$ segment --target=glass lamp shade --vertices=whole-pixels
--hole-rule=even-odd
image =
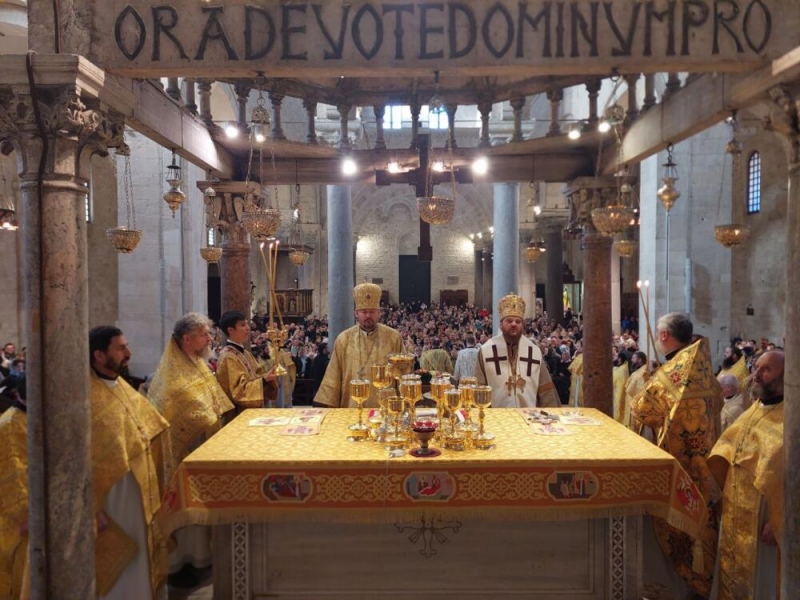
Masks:
[[[614,246],[618,253],[622,257],[627,258],[632,257],[637,247],[637,243],[631,240],[619,239],[614,242]]]
[[[257,209],[244,212],[241,217],[242,224],[254,240],[261,242],[273,238],[281,223],[281,215],[279,209],[275,208],[257,208]]]
[[[681,192],[674,186],[678,178],[676,177],[664,177],[663,179],[664,185],[657,191],[657,196],[667,212],[669,212],[681,195]]]
[[[632,208],[620,204],[616,204],[592,210],[591,216],[594,226],[604,235],[612,236],[621,233],[627,229],[636,216]]]

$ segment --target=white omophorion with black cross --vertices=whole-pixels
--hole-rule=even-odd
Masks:
[[[493,390],[492,406],[497,408],[536,407],[542,359],[541,350],[526,337],[521,335],[518,345],[510,347],[501,335],[493,338],[481,347],[487,383]]]

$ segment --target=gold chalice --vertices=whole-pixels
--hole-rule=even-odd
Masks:
[[[449,410],[450,426],[450,432],[445,438],[444,447],[450,450],[460,451],[465,449],[464,442],[464,434],[458,431],[456,426],[457,412],[461,406],[461,395],[459,390],[453,389],[445,391],[445,404]]]
[[[402,376],[400,383],[400,394],[405,400],[407,409],[408,421],[408,430],[406,430],[406,435],[411,438],[410,428],[413,425],[415,414],[414,415],[416,403],[422,398],[421,376],[414,374],[408,374]]]
[[[387,399],[387,409],[389,414],[394,420],[394,434],[386,437],[386,442],[389,448],[402,448],[405,444],[405,439],[400,436],[399,430],[400,416],[402,413],[406,402],[402,396],[393,396]]]
[[[409,374],[413,371],[414,362],[416,358],[414,354],[399,353],[388,354],[388,361],[392,368],[392,376],[396,379],[398,384],[403,375]]]
[[[275,375],[279,377],[287,375],[287,371],[280,361],[280,349],[288,339],[288,331],[282,328],[279,328],[274,325],[270,325],[267,330],[267,337],[270,341],[271,345],[271,354],[275,361]]]
[[[484,422],[485,418],[485,409],[491,406],[492,396],[492,387],[483,385],[474,387],[473,394],[473,399],[474,403],[479,409],[479,432],[477,436],[472,439],[476,448],[483,449],[491,449],[494,445],[495,435],[485,432]]]
[[[351,441],[360,441],[368,438],[369,427],[363,423],[363,404],[370,394],[370,380],[355,379],[350,381],[350,393],[352,400],[358,405],[358,423],[350,425],[349,428],[351,435],[348,439]]]
[[[474,403],[474,391],[477,385],[476,383],[464,383],[464,379],[474,380],[476,378],[463,378],[459,386],[459,390],[461,394],[462,405],[461,407],[464,411],[465,421],[461,427],[465,433],[465,438],[470,439],[478,430],[478,425],[474,423],[471,417],[471,409]]]
[[[391,386],[393,381],[390,364],[385,364],[373,363],[371,366],[372,385],[376,388],[380,401],[380,395],[383,390],[385,390]],[[385,406],[379,402],[382,412],[382,417],[386,418]]]

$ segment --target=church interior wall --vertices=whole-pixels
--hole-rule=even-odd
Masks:
[[[0,260],[3,268],[0,268],[0,339],[2,344],[9,342],[13,343],[19,348],[24,345],[24,318],[22,266],[22,228],[15,232],[0,230]],[[0,155],[0,167],[6,180],[5,189],[1,191],[4,195],[13,195],[15,206],[19,209],[21,196],[18,183],[16,157],[13,152],[10,156]]]

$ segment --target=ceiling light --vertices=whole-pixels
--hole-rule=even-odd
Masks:
[[[341,167],[343,175],[351,176],[357,173],[358,167],[356,163],[353,159],[349,157],[343,158]]]
[[[542,211],[542,207],[538,204],[533,207],[534,214],[538,216],[539,215],[540,215]]]
[[[255,124],[253,127],[253,133],[255,141],[260,144],[265,142],[267,138],[265,125],[261,124]]]
[[[487,158],[483,157],[478,157],[472,164],[472,169],[474,174],[480,175],[484,175],[488,173],[489,164]]]
[[[599,122],[598,127],[598,131],[601,133],[606,133],[610,131],[611,127],[610,123],[605,119],[603,119]]]
[[[239,137],[239,129],[237,125],[233,123],[228,123],[225,128],[225,133],[227,137],[233,139]]]
[[[494,227],[492,226],[489,227],[489,232],[493,234],[494,232]]]
[[[580,127],[576,126],[572,126],[569,131],[568,134],[568,138],[571,140],[576,140],[580,139],[581,135]]]
[[[434,161],[432,164],[432,169],[437,172],[443,172],[445,168],[443,161]]]
[[[394,161],[393,161],[388,164],[387,168],[389,172],[395,174],[400,172],[400,167],[398,162]]]

